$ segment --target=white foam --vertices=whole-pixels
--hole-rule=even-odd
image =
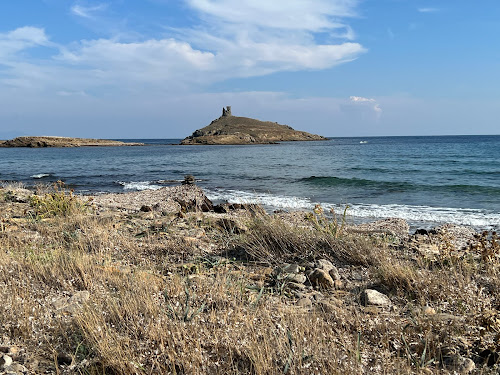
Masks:
[[[404,219],[410,222],[447,223],[470,226],[478,228],[491,229],[500,228],[500,214],[485,211],[477,209],[452,208],[423,206],[401,205],[394,204],[386,205],[363,204],[351,205],[347,212],[353,216],[365,218],[385,218],[396,217]]]
[[[119,184],[122,185],[124,190],[132,190],[136,191],[149,190],[156,190],[161,188],[161,186],[153,184],[149,181],[136,181],[126,182],[118,181]]]
[[[226,201],[232,203],[246,204],[253,203],[273,208],[278,208],[293,209],[297,210],[302,209],[310,209],[314,207],[314,205],[309,199],[291,196],[278,196],[266,193],[254,193],[235,190],[225,190],[223,191],[219,190],[215,191],[211,190],[206,190],[207,197],[211,200]]]
[[[51,176],[51,174],[43,173],[39,174],[37,174],[30,176],[31,178],[36,179],[40,179]]]
[[[441,207],[419,206],[391,204],[386,205],[366,204],[348,204],[347,214],[354,219],[358,218],[375,220],[396,217],[404,219],[411,223],[449,223],[459,225],[465,225],[483,229],[500,229],[500,214],[478,209],[448,208]],[[207,196],[212,200],[227,201],[231,203],[256,203],[272,209],[305,210],[312,210],[317,203],[327,210],[333,209],[338,213],[343,213],[346,206],[337,204],[314,202],[307,198],[274,195],[266,193],[256,193],[234,190],[207,191]]]

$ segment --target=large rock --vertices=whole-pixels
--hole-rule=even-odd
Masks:
[[[309,276],[309,281],[310,279],[311,284],[317,287],[328,289],[334,288],[335,287],[335,283],[334,281],[327,271],[320,269],[316,268]]]
[[[326,259],[320,259],[315,262],[315,264],[316,268],[321,269],[329,273],[333,280],[340,280],[340,274],[336,267],[328,260]]]
[[[372,289],[367,289],[363,292],[362,299],[364,304],[366,305],[387,306],[391,305],[391,302],[389,298],[384,294]]]
[[[265,122],[250,118],[242,117],[232,116],[230,107],[223,111],[223,115],[204,128],[197,130],[191,135],[180,142],[184,145],[190,145],[199,144],[203,145],[216,144],[260,144],[273,143],[285,141],[303,141],[326,140],[327,138],[317,135],[301,131],[297,131],[287,125],[283,125],[273,122]]]
[[[138,211],[145,205],[153,208],[153,210],[169,213],[175,213],[181,211],[202,211],[204,212],[213,210],[213,205],[201,188],[195,185],[179,185],[181,186],[166,187],[156,190],[147,190],[134,192],[130,192],[125,194],[104,194],[93,197],[93,203],[99,206],[110,208],[116,208],[134,211]]]

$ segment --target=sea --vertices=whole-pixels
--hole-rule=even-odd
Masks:
[[[110,192],[127,192],[178,185],[187,174],[195,176],[196,182],[214,202],[258,203],[270,211],[312,210],[318,203],[328,212],[332,211],[340,217],[345,211],[348,222],[358,223],[394,217],[406,219],[413,228],[428,228],[445,223],[471,226],[477,229],[500,230],[500,135],[487,136],[447,136],[332,138],[326,141],[310,142],[288,142],[267,145],[209,146],[178,146],[179,139],[144,139],[124,140],[147,143],[145,147],[99,147],[30,149],[26,148],[0,148],[0,182],[20,181],[29,187],[61,180],[78,194],[100,194]]]

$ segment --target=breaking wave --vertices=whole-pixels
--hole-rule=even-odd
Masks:
[[[375,220],[396,217],[407,220],[410,224],[419,226],[423,223],[433,223],[438,224],[447,223],[471,226],[480,229],[500,229],[500,214],[480,209],[471,209],[407,205],[389,204],[385,205],[369,204],[347,204],[340,205],[313,201],[307,198],[271,194],[267,193],[256,193],[234,190],[207,190],[207,196],[214,201],[226,201],[230,203],[255,203],[260,204],[269,209],[302,210],[311,210],[319,203],[327,210],[333,209],[341,214],[348,205],[347,214],[354,219],[370,219]]]

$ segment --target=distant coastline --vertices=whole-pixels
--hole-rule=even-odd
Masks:
[[[66,147],[95,147],[118,146],[143,146],[145,143],[126,142],[103,139],[74,138],[68,137],[42,136],[24,136],[22,137],[18,137],[10,140],[0,141],[0,147],[5,147],[10,148],[17,147],[38,148],[57,147],[61,148]]]

